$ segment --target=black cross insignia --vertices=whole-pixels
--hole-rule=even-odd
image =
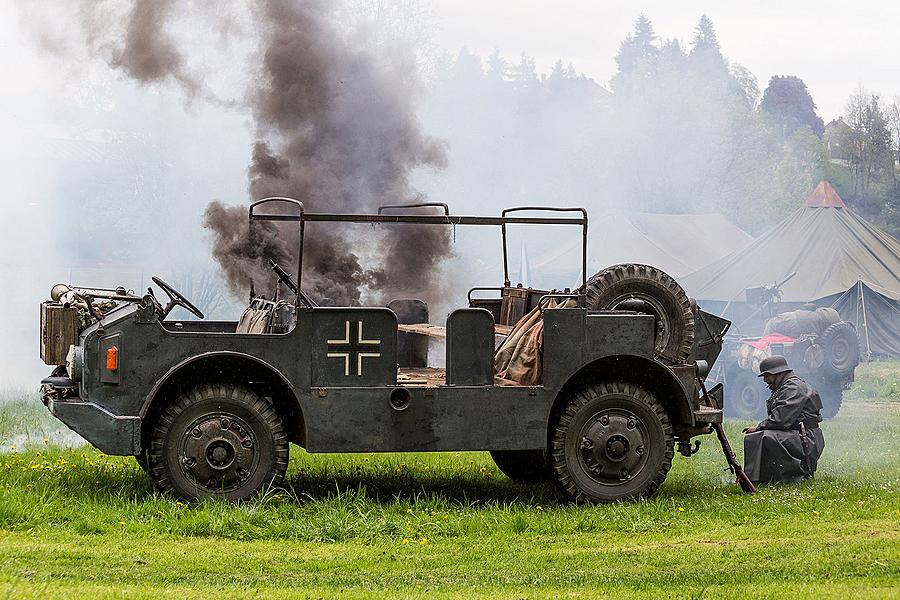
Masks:
[[[381,340],[368,340],[363,337],[363,321],[347,321],[345,323],[344,339],[327,339],[328,348],[327,357],[344,359],[344,368],[345,376],[356,375],[360,377],[363,373],[363,358],[380,358],[380,348]]]

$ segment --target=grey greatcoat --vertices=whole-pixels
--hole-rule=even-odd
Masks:
[[[824,438],[820,428],[822,403],[816,390],[797,376],[790,374],[767,400],[768,417],[758,424],[758,431],[746,435],[744,439],[744,471],[753,482],[783,482],[794,483],[810,477],[815,473],[818,460],[825,446]],[[805,425],[808,454],[805,454],[799,426],[801,422]]]

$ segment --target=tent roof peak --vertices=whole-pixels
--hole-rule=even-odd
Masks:
[[[828,181],[822,180],[813,191],[805,200],[804,207],[809,208],[846,208],[846,205],[838,193]]]

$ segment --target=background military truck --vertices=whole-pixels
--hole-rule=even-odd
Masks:
[[[855,370],[860,361],[859,341],[854,325],[842,320],[834,309],[809,305],[797,310],[778,314],[766,321],[763,336],[750,337],[727,336],[722,358],[717,366],[716,377],[722,375],[728,391],[726,395],[726,415],[740,418],[761,419],[766,416],[766,402],[769,392],[758,376],[760,361],[767,356],[784,355],[796,373],[818,390],[823,406],[821,413],[824,418],[833,418],[839,412],[843,393],[853,382]]]
[[[203,314],[176,290],[155,276],[152,280],[169,298],[163,307],[150,288],[142,297],[130,292],[56,286],[42,308],[42,357],[55,371],[42,382],[42,398],[53,414],[106,454],[134,455],[161,490],[189,499],[215,495],[239,501],[283,480],[291,442],[311,452],[373,452],[489,450],[504,474],[521,481],[550,478],[572,499],[590,502],[615,500],[653,493],[666,477],[675,449],[692,455],[691,438],[709,433],[721,419],[722,385],[705,392],[701,382],[718,356],[728,322],[699,309],[669,275],[646,265],[616,265],[585,279],[588,214],[584,209],[524,207],[503,210],[500,217],[455,216],[443,205],[443,215],[380,212],[376,215],[308,213],[296,199],[266,198],[250,205],[250,220],[294,221],[299,226],[300,244],[296,281],[279,269],[278,278],[296,294],[293,301],[255,297],[239,321],[170,320],[171,309],[180,305],[202,320]],[[423,226],[478,225],[500,226],[503,240],[505,280],[503,286],[469,290],[469,306],[451,311],[442,330],[446,339],[446,368],[408,367],[398,357],[398,316],[382,307],[320,307],[301,290],[304,227],[320,222],[415,223]],[[505,231],[512,224],[575,225],[582,229],[582,286],[571,294],[527,289],[509,284]],[[516,323],[537,310],[541,330],[529,329],[529,340],[539,339],[540,382],[528,385],[495,379],[495,335],[514,336]],[[524,210],[566,212],[562,217],[520,216]],[[89,324],[79,332],[75,317],[80,309]],[[116,306],[105,311],[97,307],[100,299]]]

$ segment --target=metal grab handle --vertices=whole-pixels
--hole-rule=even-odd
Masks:
[[[286,197],[268,197],[252,202],[249,207],[249,216],[250,220],[292,221],[302,221],[304,212],[304,204],[298,200]],[[286,202],[294,205],[299,208],[299,215],[293,215],[255,214],[254,209],[258,206],[273,202]]]
[[[586,286],[588,218],[586,209],[582,207],[559,207],[537,206],[521,206],[504,209],[501,213],[501,219],[505,219],[506,215],[511,212],[530,211],[573,212],[580,212],[583,218],[579,221],[582,226],[582,288]],[[504,221],[501,226],[503,250],[504,274],[504,284],[510,286],[507,243],[506,222]]]
[[[525,211],[541,211],[564,212],[581,212],[584,218],[585,224],[587,220],[587,210],[581,207],[558,207],[536,206],[522,206],[520,207],[513,207],[504,209],[501,213],[501,217],[505,217],[507,213]]]
[[[473,287],[468,291],[467,298],[469,304],[471,305],[472,299],[472,293],[476,291],[498,291],[502,292],[505,288],[501,287]],[[493,298],[483,298],[486,300],[493,300]]]
[[[397,205],[387,205],[379,206],[377,214],[381,215],[383,210],[392,209],[419,208],[428,207],[436,207],[443,208],[445,217],[450,215],[448,204],[439,202],[426,202],[424,203],[405,204]]]

